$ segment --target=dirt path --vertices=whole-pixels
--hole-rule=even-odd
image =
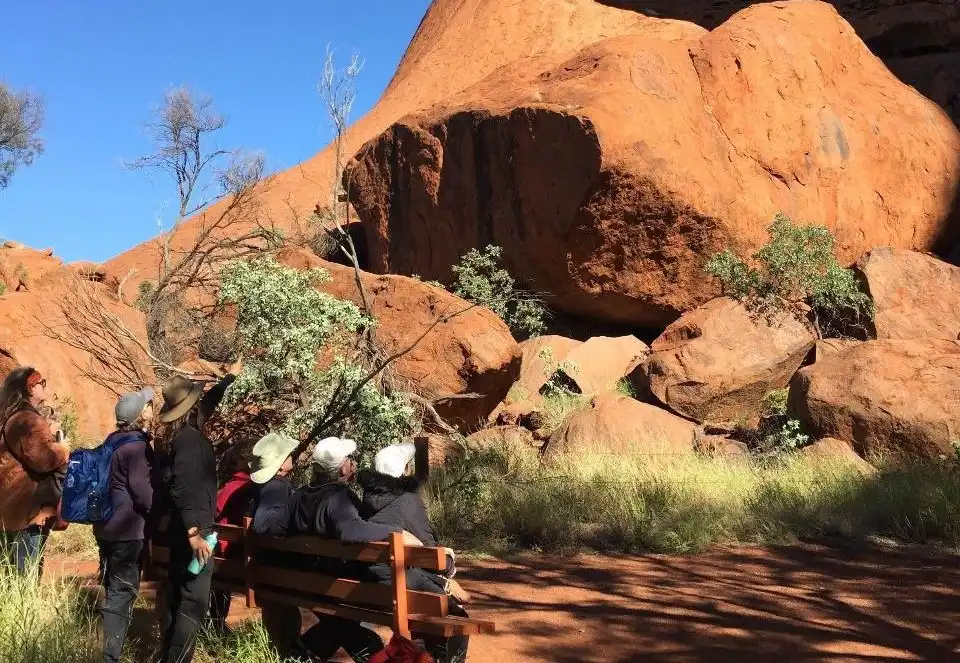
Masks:
[[[960,661],[960,567],[952,557],[931,557],[914,552],[850,550],[803,546],[773,550],[723,550],[693,557],[650,556],[626,558],[583,556],[572,558],[527,557],[510,562],[489,560],[464,564],[462,583],[475,596],[472,614],[497,621],[499,634],[473,639],[470,663],[583,662],[623,663],[632,662],[817,662]]]

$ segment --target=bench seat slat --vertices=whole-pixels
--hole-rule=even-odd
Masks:
[[[384,626],[392,626],[394,616],[388,611],[380,611],[351,606],[326,603],[314,600],[307,596],[299,596],[267,590],[257,590],[258,601],[279,603],[299,607],[316,613]],[[492,622],[455,617],[445,617],[422,615],[410,615],[410,629],[415,634],[449,637],[457,635],[476,635],[494,632],[495,627]]]
[[[370,563],[389,563],[389,544],[385,542],[345,545],[336,541],[323,539],[319,537],[302,535],[279,538],[252,534],[254,547],[266,550],[275,550],[328,557]],[[405,546],[406,563],[407,567],[417,567],[433,571],[443,571],[446,567],[446,558],[444,548],[432,547]],[[218,539],[238,544],[242,542],[244,537],[244,527],[233,525],[216,524],[214,528],[218,535]],[[155,543],[164,544],[168,520],[164,519],[159,526]]]
[[[390,558],[389,544],[384,542],[376,542],[365,544],[344,545],[336,541],[310,536],[271,537],[254,535],[254,545],[256,549],[282,551],[370,563],[388,563]],[[446,567],[446,557],[443,548],[405,546],[406,566],[421,568],[434,571],[443,571]]]
[[[351,579],[329,577],[315,572],[303,571],[256,565],[254,572],[256,580],[255,591],[258,597],[266,587],[277,588],[310,594],[324,596],[351,604],[359,604],[390,609],[393,605],[393,594],[390,586],[372,582],[363,582]],[[407,599],[411,609],[417,612],[437,616],[448,615],[448,596],[416,591],[407,591]]]

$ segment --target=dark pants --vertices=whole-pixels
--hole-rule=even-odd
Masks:
[[[227,623],[227,619],[232,601],[232,593],[228,591],[213,589],[211,593],[210,604],[210,621],[212,626],[215,631],[221,634],[225,634],[228,630]]]
[[[187,567],[194,556],[184,531],[170,531],[170,557],[169,576],[165,588],[167,603],[162,625],[164,633],[160,663],[190,663],[193,658],[197,637],[206,617],[209,606],[213,568],[212,561],[203,567],[198,575],[194,576],[187,571]]]
[[[341,648],[357,663],[365,663],[376,653],[384,648],[383,641],[377,633],[357,622],[342,618],[317,614],[318,622],[301,636],[301,641],[309,653],[324,661],[330,658]]]
[[[24,575],[30,571],[34,564],[37,564],[38,574],[42,571],[42,554],[50,529],[37,525],[33,525],[23,530],[17,531],[3,531],[0,539],[5,557],[8,563],[16,567],[19,574]]]
[[[423,640],[429,654],[439,663],[463,663],[466,659],[469,640],[469,636],[455,636],[448,638],[440,638],[426,635]],[[444,588],[445,578],[433,573],[417,568],[411,568],[406,570],[406,582],[408,590],[439,594],[445,594]],[[392,568],[384,564],[377,564],[370,567],[370,571],[379,583],[392,584]],[[448,596],[449,611],[451,615],[462,617],[469,617],[468,613],[453,596]]]
[[[142,554],[145,543],[141,540],[127,541],[98,541],[101,565],[101,580],[105,590],[105,601],[102,613],[104,647],[104,663],[119,663],[127,633],[131,621],[134,604],[139,593]]]
[[[301,616],[299,608],[284,604],[261,602],[262,625],[270,637],[271,643],[281,658],[307,659],[311,657],[324,661],[330,658],[341,648],[357,663],[364,663],[375,653],[383,649],[383,642],[375,632],[354,621],[340,618],[317,614],[318,622],[301,635]]]

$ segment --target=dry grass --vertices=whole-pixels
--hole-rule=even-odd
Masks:
[[[527,450],[488,449],[435,474],[431,480],[431,514],[442,538],[462,548],[494,552],[524,549],[559,551],[587,548],[599,551],[693,553],[718,544],[782,544],[802,538],[888,536],[905,542],[960,544],[960,477],[954,464],[886,467],[873,476],[865,476],[846,463],[814,461],[795,454],[768,461],[713,459],[690,456],[629,457],[606,455],[567,457],[546,463]]]

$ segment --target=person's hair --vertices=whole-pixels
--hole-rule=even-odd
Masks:
[[[149,405],[149,403],[144,406],[136,420],[128,424],[126,423],[118,423],[117,430],[121,432],[129,432],[142,430],[147,427],[143,417],[143,414]]]
[[[19,367],[8,374],[0,391],[0,416],[5,421],[19,409],[29,402],[30,397],[27,382],[31,375],[37,371],[32,367]]]
[[[318,465],[314,464],[313,469],[313,473],[310,484],[314,486],[319,486],[339,482],[340,478],[339,468],[331,470]]]
[[[183,429],[188,426],[200,429],[198,421],[199,415],[199,401],[190,410],[180,417],[170,422],[161,424],[159,432],[155,439],[155,447],[158,453],[164,454],[168,452],[172,442]]]

